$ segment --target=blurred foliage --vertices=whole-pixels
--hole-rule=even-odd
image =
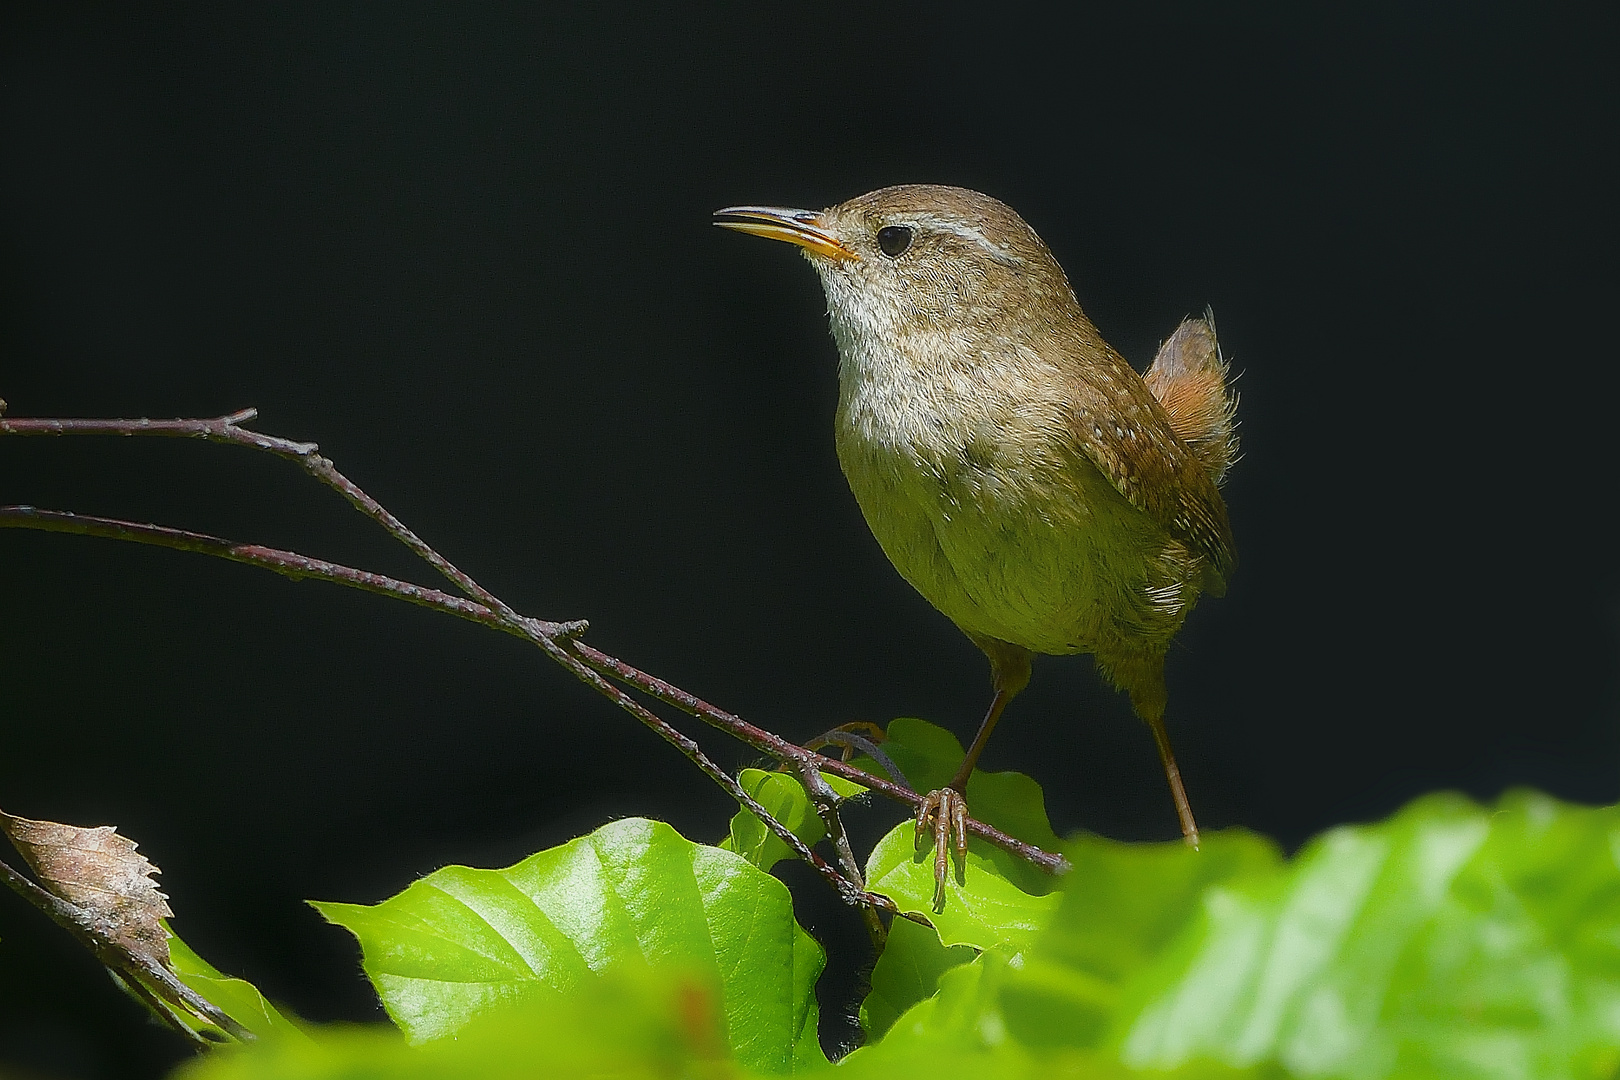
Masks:
[[[657,823],[625,820],[501,872],[447,868],[378,906],[320,905],[361,938],[367,971],[409,1039],[382,1029],[333,1028],[214,1053],[182,1070],[190,1080],[503,1076],[744,1077],[829,1069],[850,1078],[1208,1077],[1213,1078],[1597,1078],[1620,1074],[1620,808],[1585,809],[1521,791],[1488,808],[1449,794],[1421,799],[1383,823],[1330,830],[1290,861],[1265,839],[1237,829],[1206,835],[1202,851],[1081,836],[1061,846],[1075,867],[1057,890],[978,850],[933,931],[897,920],[860,1012],[869,1043],[832,1066],[812,1052],[819,952],[793,921],[784,888],[739,855],[689,843]],[[1008,775],[975,777],[968,794],[974,813],[1037,842],[1052,843],[1034,783]],[[874,882],[906,908],[926,912],[932,889],[905,822],[881,842],[870,861]],[[920,721],[895,722],[886,749],[919,786],[934,783],[953,748]],[[758,772],[748,787],[808,840],[818,821],[790,776]],[[768,846],[739,814],[729,844],[769,866]]]

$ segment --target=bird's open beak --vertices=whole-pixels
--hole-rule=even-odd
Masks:
[[[715,211],[716,225],[762,237],[789,242],[817,254],[839,260],[856,259],[857,255],[828,232],[822,224],[819,212],[806,210],[761,206],[736,206]]]

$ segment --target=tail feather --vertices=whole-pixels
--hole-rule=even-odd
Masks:
[[[1187,318],[1163,344],[1143,379],[1168,414],[1172,428],[1203,464],[1218,485],[1236,458],[1238,447],[1235,416],[1236,398],[1228,386],[1228,367],[1220,353],[1212,312],[1207,310],[1203,318]]]

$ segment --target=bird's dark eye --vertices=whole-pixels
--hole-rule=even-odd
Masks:
[[[897,257],[904,253],[912,243],[913,231],[909,227],[901,226],[888,226],[879,230],[877,234],[877,242],[883,253],[890,257]]]

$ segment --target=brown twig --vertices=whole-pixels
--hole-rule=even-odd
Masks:
[[[271,569],[289,576],[319,578],[449,612],[532,641],[566,669],[664,737],[750,811],[852,903],[893,905],[872,895],[829,865],[754,801],[731,776],[707,758],[698,745],[606,680],[621,682],[701,720],[798,769],[817,769],[847,778],[915,809],[923,800],[918,793],[792,743],[577,640],[586,622],[553,622],[523,617],[444,558],[319,454],[317,445],[258,433],[240,426],[258,415],[253,408],[211,419],[119,420],[0,417],[0,434],[27,435],[80,434],[193,438],[245,447],[294,461],[379,524],[474,599],[469,601],[440,591],[285,551],[163,527],[22,507],[0,507],[0,526],[83,533],[198,552]],[[1048,871],[1066,870],[1066,860],[969,818],[968,831]]]
[[[292,552],[258,545],[238,543],[214,536],[174,528],[20,505],[0,506],[0,527],[101,537],[202,554],[268,569],[293,579],[314,578],[381,595],[388,595],[420,606],[441,610],[522,637],[527,635],[508,626],[500,616],[481,603],[435,589]],[[539,633],[563,634],[585,628],[583,622],[553,624],[534,619]]]

